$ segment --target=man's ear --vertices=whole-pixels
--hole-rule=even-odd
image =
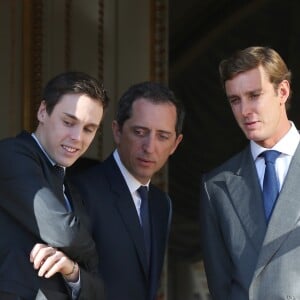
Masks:
[[[115,120],[113,120],[112,125],[112,130],[115,143],[118,145],[120,141],[121,132],[120,127],[117,121]]]
[[[280,97],[280,100],[282,104],[285,104],[288,98],[289,98],[290,92],[290,85],[288,81],[286,80],[284,80],[279,84],[278,89],[278,93]]]
[[[47,114],[46,108],[46,104],[44,100],[40,103],[40,104],[39,108],[37,112],[37,118],[39,122],[43,123],[44,120]]]
[[[179,134],[176,139],[174,146],[170,154],[171,155],[174,153],[178,146],[181,142],[183,138],[183,134]]]

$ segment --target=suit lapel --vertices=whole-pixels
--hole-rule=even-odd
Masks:
[[[133,200],[125,181],[112,155],[111,155],[107,162],[109,162],[106,169],[113,193],[115,195],[114,199],[116,208],[120,215],[132,239],[134,244],[137,251],[137,254],[143,267],[146,276],[148,279],[148,270],[146,254],[143,233],[136,210]]]
[[[157,284],[159,280],[164,259],[164,252],[165,252],[168,235],[169,228],[168,223],[169,225],[170,202],[166,201],[163,195],[150,185],[149,196],[149,200],[151,220],[151,232],[152,236],[151,253],[151,268],[150,272],[151,276],[150,289],[151,299],[153,298],[157,289]]]
[[[144,242],[142,229],[135,209],[133,201],[131,197],[126,197],[126,200],[123,195],[122,201],[116,201],[116,205],[120,215],[134,243],[139,257],[144,269],[145,273],[148,277],[148,270],[146,254],[145,246]]]
[[[300,188],[299,180],[300,174],[300,147],[298,146],[290,165],[289,170],[278,198],[272,215],[270,220],[257,265],[256,277],[259,274],[272,258],[275,253],[293,230],[300,217],[300,200],[299,202]]]
[[[265,235],[266,225],[264,218],[263,206],[261,189],[258,180],[257,173],[250,150],[248,146],[240,155],[240,157],[235,161],[236,167],[236,171],[232,174],[226,177],[226,182],[230,197],[232,202],[248,236],[259,253]]]
[[[46,172],[45,176],[47,177],[47,181],[51,188],[51,192],[52,190],[63,206],[65,207],[65,201],[63,191],[63,189],[61,185],[61,179],[55,170],[49,159],[31,135],[31,134],[26,131],[22,131],[17,137],[22,139],[26,141],[33,149],[33,151],[38,153],[41,162],[43,166],[43,170]]]

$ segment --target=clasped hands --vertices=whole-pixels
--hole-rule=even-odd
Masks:
[[[45,244],[37,243],[31,251],[30,256],[30,260],[33,264],[34,269],[38,270],[38,276],[48,278],[52,276],[57,273],[61,273],[65,279],[70,282],[76,282],[79,278],[79,268],[76,262],[73,261],[69,258],[61,251],[55,248]]]

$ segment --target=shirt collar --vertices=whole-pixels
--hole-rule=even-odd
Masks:
[[[141,185],[145,185],[144,184],[142,184],[128,171],[124,165],[121,160],[118,152],[116,148],[114,152],[113,151],[113,156],[122,174],[131,193],[134,193]],[[150,180],[146,185],[148,188],[149,186]]]
[[[56,165],[56,162],[50,158],[50,157],[46,151],[43,147],[42,145],[35,134],[36,133],[31,133],[31,135],[36,142],[47,158],[53,166]],[[65,171],[66,168],[62,166],[61,166]]]
[[[300,139],[300,135],[293,122],[290,121],[291,126],[288,132],[271,148],[272,150],[276,150],[286,155],[293,156],[299,143]],[[251,140],[250,142],[251,152],[254,160],[256,160],[259,155],[263,152],[267,150],[270,150],[259,145],[253,141]]]

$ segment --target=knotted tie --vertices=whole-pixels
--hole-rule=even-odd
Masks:
[[[149,209],[148,192],[148,188],[145,186],[140,186],[138,190],[137,190],[141,198],[141,205],[140,210],[141,224],[143,229],[144,235],[145,244],[147,260],[148,260],[148,265],[149,265],[151,246],[151,233],[150,226]]]
[[[54,165],[54,167],[56,171],[57,175],[58,174],[61,181],[62,187],[64,183],[64,181],[65,172],[64,168],[58,165]]]
[[[61,181],[61,184],[63,191],[66,207],[68,211],[72,211],[71,205],[69,200],[66,195],[65,190],[64,180],[65,178],[65,172],[64,168],[58,165],[54,165],[54,167],[57,173],[58,174]]]
[[[275,162],[278,157],[281,153],[277,151],[273,150],[269,150],[262,153],[261,156],[264,157],[266,166],[265,171],[263,183],[263,192],[264,202],[265,214],[267,222],[268,222],[272,212],[275,203],[279,193],[279,187],[276,174],[275,166]]]

